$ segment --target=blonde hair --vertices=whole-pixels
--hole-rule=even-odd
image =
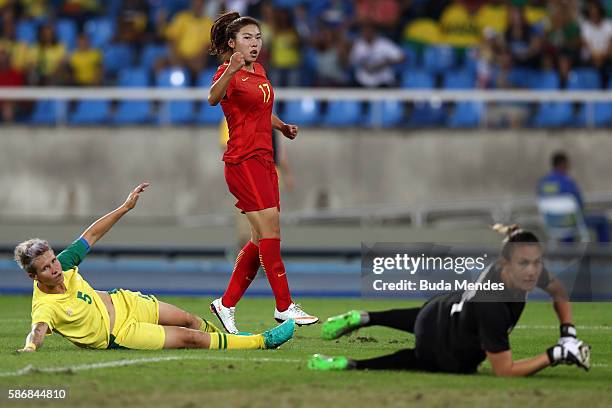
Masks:
[[[30,274],[37,274],[36,268],[33,264],[36,258],[50,250],[51,248],[48,242],[39,238],[34,238],[26,241],[22,242],[15,247],[14,254],[14,258],[21,269]]]

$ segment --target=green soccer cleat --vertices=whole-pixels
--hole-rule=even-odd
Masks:
[[[340,356],[331,357],[319,354],[315,354],[308,360],[308,368],[312,370],[321,371],[340,371],[349,369],[349,361],[346,357]]]
[[[361,319],[361,312],[353,310],[341,315],[331,317],[323,324],[321,336],[323,340],[334,340],[359,328],[362,326]]]
[[[264,340],[264,344],[266,349],[273,349],[277,348],[292,338],[294,333],[295,325],[294,320],[290,319],[277,326],[262,333]]]

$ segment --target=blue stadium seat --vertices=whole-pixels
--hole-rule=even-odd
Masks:
[[[78,101],[74,112],[69,119],[69,123],[72,125],[101,125],[109,122],[111,111],[111,103],[107,100],[84,100],[82,101]]]
[[[168,49],[165,45],[153,44],[149,44],[144,47],[140,59],[140,65],[146,69],[151,70],[157,60],[168,55]]]
[[[544,102],[539,104],[538,110],[533,120],[533,126],[540,128],[555,128],[568,126],[572,123],[573,117],[573,108],[571,103],[567,102]],[[534,77],[531,85],[532,89],[545,91],[548,90],[557,90],[560,86],[560,78],[556,71],[543,71]]]
[[[428,47],[424,50],[423,59],[423,65],[426,70],[431,73],[436,74],[444,72],[453,68],[455,64],[455,52],[453,48],[449,46],[431,46],[433,47]]]
[[[306,99],[288,101],[285,105],[284,111],[282,116],[285,122],[295,124],[302,126],[317,126],[320,122],[320,106],[319,102],[311,98],[304,98]]]
[[[60,121],[66,117],[67,105],[65,101],[40,100],[35,103],[34,109],[29,122],[34,125],[56,125]]]
[[[532,78],[530,85],[531,88],[537,90],[556,90],[560,88],[560,80],[559,76],[556,71],[543,71],[536,73],[532,74]]]
[[[115,25],[113,20],[109,18],[102,18],[104,17],[88,20],[85,24],[84,29],[85,33],[89,36],[91,45],[94,48],[102,48],[109,44],[113,38],[115,33]]]
[[[610,104],[606,103],[586,104],[582,102],[579,106],[578,112],[574,120],[573,124],[578,127],[584,127],[588,126],[592,123],[596,127],[606,126],[609,121],[608,116],[608,109]],[[599,72],[592,68],[581,68],[570,71],[567,86],[568,90],[597,90],[601,88],[601,78]]]
[[[556,128],[570,126],[573,121],[573,105],[569,102],[544,102],[540,104],[532,125],[538,128]]]
[[[212,80],[217,70],[217,68],[209,68],[200,72],[197,79],[196,83],[198,87],[209,88],[212,84]]]
[[[111,44],[104,48],[103,63],[106,73],[112,75],[125,68],[132,66],[135,54],[133,50],[129,45],[121,44]]]
[[[403,63],[399,64],[402,70],[410,68],[415,68],[420,65],[419,56],[417,50],[413,46],[409,45],[405,45],[401,48],[403,49],[405,59]]]
[[[419,127],[442,126],[445,122],[445,110],[444,106],[441,102],[431,101],[426,102],[415,102],[413,110],[408,122],[411,127]]]
[[[514,67],[510,72],[508,79],[510,86],[520,88],[532,88],[538,82],[539,78],[539,71],[530,68],[518,67]]]
[[[113,118],[113,123],[118,125],[131,124],[140,124],[152,122],[152,102],[148,100],[125,100],[119,102],[117,109]],[[128,68],[120,71],[118,75],[118,87],[145,87],[149,86],[149,80],[148,71],[143,68]]]
[[[394,100],[387,100],[383,101],[370,102],[369,104],[364,124],[369,127],[378,128],[387,128],[399,126],[403,122],[404,116],[404,106],[400,101]]]
[[[433,102],[423,102],[419,101],[414,104],[414,108],[408,122],[410,126],[417,127],[425,127],[437,125],[442,125],[444,122],[444,108],[441,103]],[[434,76],[425,70],[405,70],[402,76],[402,88],[409,89],[433,89],[435,86]]]
[[[78,32],[76,23],[69,19],[61,19],[57,21],[55,28],[59,42],[64,43],[69,51],[73,50],[76,46]]]
[[[484,113],[485,106],[482,102],[466,101],[457,103],[454,111],[448,119],[447,125],[451,128],[475,128],[480,126]]]
[[[423,70],[415,69],[409,69],[402,72],[401,86],[402,88],[411,89],[433,89],[435,86],[434,78],[431,74]]]
[[[22,42],[29,44],[34,44],[37,40],[37,25],[35,21],[29,20],[22,20],[18,22],[16,29],[16,37],[17,41]]]
[[[331,127],[346,127],[357,126],[361,120],[361,102],[350,100],[336,100],[329,102],[327,110],[323,118],[323,125]]]
[[[476,79],[474,73],[470,72],[466,70],[462,70],[458,71],[449,71],[444,75],[443,86],[444,89],[471,89],[475,88],[476,84]]]
[[[220,104],[215,105],[217,106],[212,106],[205,100],[201,102],[200,107],[196,114],[196,123],[203,125],[213,125],[218,126],[222,119],[224,115]]]
[[[573,70],[569,74],[567,87],[571,90],[596,90],[601,88],[601,77],[599,73],[596,69],[590,68],[582,68]]]
[[[171,124],[189,124],[193,122],[194,118],[194,102],[190,100],[180,100],[176,101],[163,102],[160,107],[158,121],[162,124],[170,123]],[[158,87],[173,88],[185,88],[191,82],[187,71],[180,68],[170,68],[162,71],[156,76],[156,84]]]

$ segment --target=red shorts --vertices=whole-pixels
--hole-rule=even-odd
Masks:
[[[250,212],[262,210],[268,208],[276,207],[280,210],[280,203],[277,171],[274,162],[265,159],[258,156],[253,156],[240,163],[225,163],[225,178],[230,191],[237,200],[235,206],[244,212]]]

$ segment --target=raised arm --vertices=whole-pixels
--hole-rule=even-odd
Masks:
[[[39,322],[32,325],[31,332],[27,335],[24,347],[16,351],[20,352],[33,352],[42,347],[44,341],[45,335],[48,330],[48,324],[41,322]]]
[[[227,68],[218,79],[214,82],[209,91],[208,102],[211,106],[217,105],[224,97],[235,73],[237,72],[245,66],[245,59],[243,54],[239,52],[235,52],[231,57]]]
[[[99,239],[103,237],[118,220],[135,206],[139,197],[139,194],[145,190],[149,185],[149,183],[141,183],[131,192],[125,201],[121,206],[97,220],[88,228],[84,232],[80,237],[85,239],[90,246],[93,246]]]

